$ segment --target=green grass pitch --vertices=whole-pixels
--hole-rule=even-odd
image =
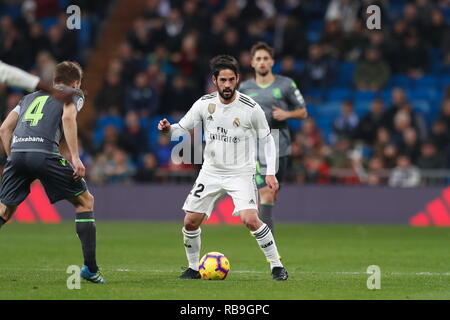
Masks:
[[[276,232],[277,244],[283,261],[289,272],[290,278],[285,282],[276,282],[271,279],[268,265],[254,239],[243,226],[202,226],[202,254],[212,251],[223,252],[229,259],[232,268],[225,281],[177,280],[181,267],[187,265],[182,240],[181,225],[174,223],[124,222],[107,222],[97,221],[97,245],[98,261],[108,285],[97,285],[82,281],[80,290],[69,290],[66,285],[67,277],[66,269],[70,265],[80,265],[82,261],[80,244],[76,236],[74,222],[55,225],[10,223],[0,230],[0,299],[136,299],[165,300],[182,299],[193,300],[216,299],[248,300],[335,299],[450,299],[450,229],[440,228],[412,228],[404,226],[326,225],[278,224]],[[371,265],[378,265],[381,270],[381,290],[371,290],[367,288],[367,268]]]

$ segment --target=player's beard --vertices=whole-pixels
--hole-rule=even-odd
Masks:
[[[232,99],[235,93],[235,90],[237,89],[229,89],[229,91],[224,91],[226,90],[221,91],[219,88],[218,91],[220,95],[223,99],[227,101]],[[225,95],[226,92],[229,95]]]
[[[267,71],[259,71],[257,72],[259,76],[260,76],[264,77],[268,75],[269,71],[270,70],[265,70]]]

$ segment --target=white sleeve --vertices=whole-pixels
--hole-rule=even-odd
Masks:
[[[257,104],[256,104],[254,108],[256,109],[252,112],[251,119],[251,124],[254,129],[256,132],[258,138],[261,139],[267,137],[270,133],[270,128],[267,121],[265,114],[261,107]]]
[[[14,112],[20,115],[20,111],[21,107],[22,106],[18,105],[11,111]]]
[[[264,151],[266,162],[267,169],[266,170],[266,175],[275,175],[276,171],[276,163],[277,155],[275,142],[272,135],[270,134],[264,138],[261,139],[264,147]]]
[[[197,102],[195,102],[191,108],[179,122],[175,124],[171,125],[170,135],[182,135],[187,131],[191,130],[199,124],[201,124],[202,119],[199,111],[200,103],[198,100]]]
[[[24,71],[20,69],[9,65],[2,62],[0,62],[0,82],[5,84],[11,86],[23,89],[30,91],[34,91],[36,88],[40,80],[40,78]]]

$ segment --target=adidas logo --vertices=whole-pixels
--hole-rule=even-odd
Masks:
[[[249,202],[249,204],[255,204],[254,200],[252,198]]]
[[[211,116],[212,115],[208,116],[207,120],[209,120],[213,121],[213,117]]]
[[[450,187],[443,190],[441,198],[438,198],[433,200],[427,204],[424,211],[418,213],[410,219],[410,226],[417,226],[422,227],[429,226],[450,227]]]
[[[273,244],[273,241],[270,241],[269,243],[262,245],[261,244],[261,248],[266,248]]]

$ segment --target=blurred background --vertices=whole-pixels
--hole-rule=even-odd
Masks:
[[[240,61],[243,80],[253,77],[249,48],[258,41],[265,41],[276,49],[274,73],[289,76],[296,81],[307,103],[309,118],[303,121],[289,120],[293,150],[286,181],[287,185],[368,186],[391,187],[438,187],[447,185],[450,177],[450,0],[283,0],[104,0],[100,1],[38,0],[1,0],[0,5],[0,59],[39,75],[44,80],[51,81],[51,70],[57,62],[67,59],[79,61],[84,68],[85,78],[82,86],[88,100],[79,116],[82,159],[87,168],[88,180],[91,185],[126,185],[193,182],[199,169],[192,165],[172,163],[170,156],[173,142],[158,133],[155,125],[163,116],[176,123],[200,95],[213,91],[207,61],[216,54],[231,54]],[[24,92],[0,86],[0,115],[2,120],[21,98]],[[68,30],[66,9],[70,4],[79,5],[82,14],[80,30]],[[381,30],[368,30],[366,8],[373,3],[381,8]],[[5,154],[1,153],[1,164],[5,163]]]

